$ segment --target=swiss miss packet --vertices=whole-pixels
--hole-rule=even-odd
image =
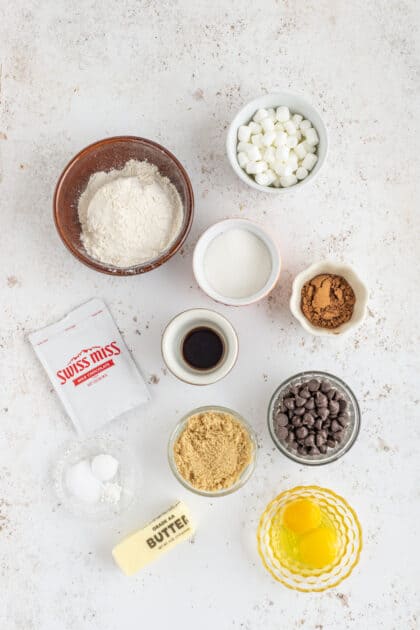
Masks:
[[[58,322],[29,335],[29,339],[77,431],[81,435],[91,434],[111,420],[149,400],[149,394],[144,381],[125,344],[105,303],[98,299],[93,299],[74,310]]]

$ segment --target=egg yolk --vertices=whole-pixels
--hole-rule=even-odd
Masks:
[[[285,508],[283,512],[283,525],[292,531],[297,534],[303,534],[319,527],[321,520],[321,511],[318,505],[314,502],[308,499],[299,499],[289,503]]]
[[[309,533],[300,541],[299,549],[302,562],[313,568],[322,568],[332,563],[336,555],[336,536],[331,530],[324,528],[320,528]]]

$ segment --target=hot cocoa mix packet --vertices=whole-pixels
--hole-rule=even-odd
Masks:
[[[145,383],[124,342],[106,305],[100,299],[94,299],[72,311],[60,321],[30,335],[29,339],[74,425],[80,435],[90,434],[121,414],[148,401],[149,396]]]

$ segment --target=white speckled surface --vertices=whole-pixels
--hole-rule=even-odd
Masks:
[[[17,2],[0,6],[0,208],[2,224],[0,284],[1,303],[0,424],[0,627],[9,630],[102,630],[152,628],[275,630],[412,629],[419,627],[419,524],[418,321],[418,203],[419,5],[415,0],[333,2],[309,0],[250,3],[213,1]],[[141,457],[146,483],[133,510],[119,520],[98,526],[72,519],[55,500],[48,472],[64,441],[73,437],[72,430],[25,336],[93,296],[104,297],[151,384],[153,403],[113,426],[113,433],[130,441]],[[74,260],[56,236],[51,213],[52,190],[61,169],[76,151],[100,137],[126,132],[149,137],[165,144],[185,163],[196,193],[196,218],[185,250],[164,267],[144,277],[118,279],[97,275]],[[181,308],[215,305],[198,291],[191,273],[191,251],[200,232],[217,219],[232,215],[260,219],[280,240],[284,264],[280,285],[268,301],[240,310],[215,307],[230,318],[240,336],[239,365],[223,382],[205,389],[185,386],[164,372],[159,349],[162,327]],[[261,510],[279,491],[300,483],[319,483],[343,494],[358,511],[364,529],[365,546],[359,567],[336,591],[311,595],[293,593],[274,582],[264,570],[256,554],[255,531]],[[314,185],[289,198],[260,195],[241,184],[228,167],[224,149],[225,128],[240,105],[256,95],[278,88],[300,91],[322,111],[330,134],[330,159]],[[312,368],[326,369],[345,379],[359,397],[364,423],[357,445],[345,458],[323,469],[300,468],[275,452],[266,428],[266,407],[274,387],[292,372]],[[193,406],[213,402],[234,407],[248,417],[260,435],[258,470],[250,483],[236,495],[213,502],[187,495],[171,476],[166,460],[166,437],[179,416]],[[292,318],[287,305],[293,276],[310,263],[328,255],[353,263],[371,287],[369,318],[356,334],[341,340],[309,337]],[[178,548],[131,580],[123,577],[111,563],[111,545],[180,496],[188,502],[200,525],[194,542]]]

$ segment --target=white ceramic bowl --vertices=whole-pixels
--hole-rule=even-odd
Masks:
[[[195,247],[193,258],[193,270],[196,281],[202,290],[210,297],[216,301],[229,306],[240,306],[252,304],[262,299],[268,295],[276,285],[278,281],[281,269],[281,260],[278,246],[268,233],[258,224],[246,219],[239,219],[234,218],[221,221],[208,228],[200,237]],[[210,243],[219,235],[229,230],[236,228],[247,229],[261,239],[266,246],[271,256],[272,267],[270,275],[266,283],[257,293],[241,298],[234,298],[223,295],[217,292],[208,281],[204,271],[204,262],[206,251]]]
[[[176,377],[185,382],[194,385],[209,385],[225,377],[235,365],[238,353],[238,340],[237,335],[233,327],[227,319],[215,311],[201,308],[196,308],[181,313],[171,320],[164,331],[162,339],[162,356],[168,368]],[[212,370],[196,370],[186,363],[182,354],[182,344],[188,332],[197,327],[206,326],[212,329],[222,338],[224,345],[224,353],[220,362]]]
[[[290,308],[292,313],[306,331],[317,336],[325,336],[338,335],[349,332],[359,326],[364,319],[366,315],[368,296],[368,290],[366,286],[351,266],[332,261],[327,260],[313,264],[295,277],[292,288],[292,294],[290,300]],[[340,275],[346,279],[353,289],[356,299],[353,314],[350,320],[339,327],[332,329],[326,329],[314,326],[309,321],[304,315],[301,309],[301,292],[303,285],[314,277],[323,273]]]
[[[229,126],[226,143],[227,156],[234,171],[242,181],[255,189],[265,192],[279,194],[286,194],[301,188],[315,179],[326,159],[328,148],[328,137],[325,125],[318,111],[306,100],[302,96],[284,91],[265,95],[248,102],[236,115]],[[298,113],[311,122],[319,137],[317,148],[318,161],[307,177],[293,186],[285,188],[280,188],[259,185],[254,178],[246,173],[239,164],[237,158],[237,135],[239,126],[248,124],[258,109],[263,108],[278,107],[283,105],[287,106],[293,114]]]

